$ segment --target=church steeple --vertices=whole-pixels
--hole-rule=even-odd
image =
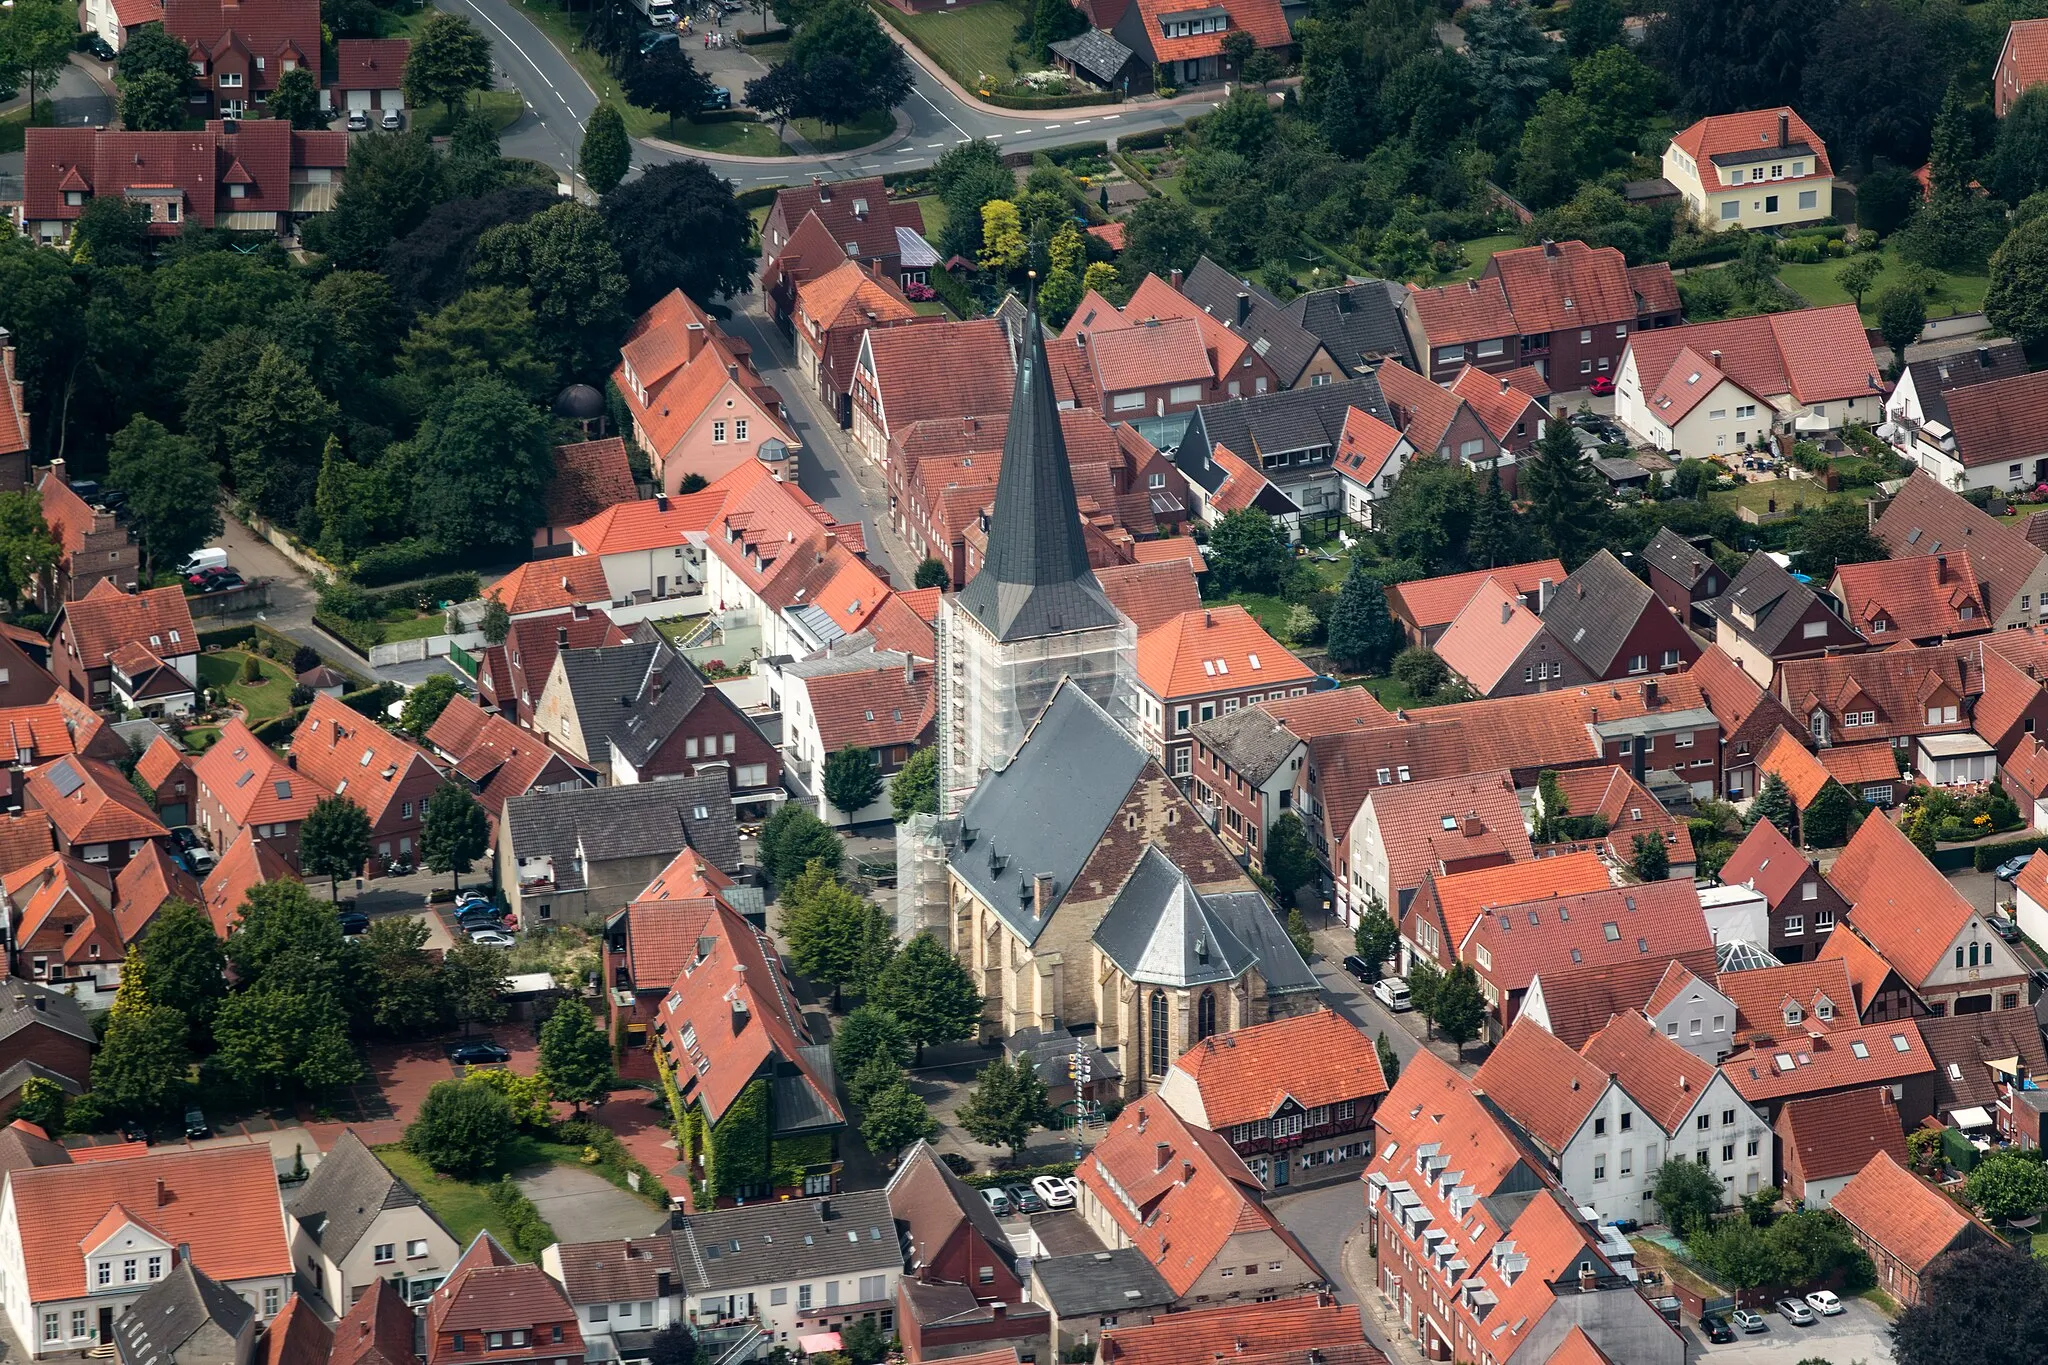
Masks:
[[[1007,642],[1117,625],[1120,620],[1090,568],[1042,332],[1035,309],[1029,315],[1018,353],[1013,399],[983,566],[959,593],[959,604],[999,641]]]

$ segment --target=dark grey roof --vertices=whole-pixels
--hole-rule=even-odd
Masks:
[[[1259,706],[1250,706],[1198,723],[1191,732],[1200,743],[1217,754],[1248,784],[1263,785],[1301,741],[1283,725]]]
[[[1097,845],[1148,761],[1147,753],[1078,685],[1063,679],[1009,762],[986,773],[962,810],[948,859],[955,874],[1027,944],[1034,942],[1050,920],[1035,917],[1030,893],[1037,873],[1051,875],[1054,910]]]
[[[5,1039],[33,1024],[40,1024],[90,1043],[97,1043],[95,1032],[74,998],[68,994],[20,979],[7,978],[0,985],[0,1039]]]
[[[70,1094],[80,1094],[84,1092],[87,1076],[72,1077],[31,1059],[23,1058],[0,1072],[0,1097],[12,1096],[31,1079],[43,1079],[51,1081]]]
[[[70,1153],[62,1145],[46,1137],[39,1136],[22,1120],[0,1128],[0,1173],[20,1169],[72,1163]],[[33,1062],[16,1065],[34,1066]],[[0,1089],[0,1094],[9,1093]]]
[[[1808,585],[1800,582],[1768,555],[1760,552],[1753,554],[1731,581],[1726,592],[1708,607],[1716,618],[1768,657],[1775,656],[1819,597]],[[1844,639],[1856,634],[1843,622]],[[1753,627],[1745,623],[1745,617],[1756,622]]]
[[[831,1048],[826,1044],[798,1045],[804,1062],[814,1069],[827,1090],[822,1094],[803,1070],[792,1067],[786,1071],[779,1069],[770,1081],[774,1136],[781,1137],[809,1131],[820,1131],[844,1127],[844,1119],[826,1097],[835,1087]]]
[[[1661,177],[1623,182],[1622,193],[1625,200],[1631,204],[1652,202],[1660,200],[1679,197],[1681,192],[1675,184]]]
[[[1050,1031],[1033,1026],[1014,1030],[1001,1039],[1005,1053],[1013,1062],[1028,1058],[1049,1086],[1057,1086],[1066,1074],[1071,1057],[1078,1051],[1087,1057],[1093,1078],[1098,1081],[1118,1078],[1123,1074],[1113,1055],[1102,1050],[1093,1035],[1081,1036],[1065,1029]]]
[[[1661,527],[1641,553],[1645,562],[1690,589],[1698,583],[1700,579],[1714,564],[1712,557],[1669,527]]]
[[[1656,600],[1650,589],[1603,547],[1558,585],[1542,615],[1544,624],[1560,644],[1597,677],[1604,676],[1644,610]]]
[[[724,872],[734,873],[739,867],[739,840],[727,774],[720,768],[697,776],[621,786],[526,794],[506,801],[504,818],[510,821],[513,853],[517,859],[553,857],[556,888],[566,891],[586,889],[587,880],[574,863],[579,850],[586,864],[631,857],[672,856],[687,844]]]
[[[764,1202],[676,1217],[672,1222],[671,1235],[676,1267],[688,1294],[719,1293],[794,1280],[876,1273],[903,1266],[903,1251],[884,1189],[836,1194],[828,1198]]]
[[[1170,1306],[1176,1302],[1175,1294],[1138,1248],[1127,1247],[1116,1250],[1060,1256],[1033,1261],[1031,1271],[1035,1286],[1033,1299],[1047,1303],[1063,1321],[1077,1316],[1127,1312]]]
[[[424,1207],[422,1200],[407,1184],[388,1169],[352,1131],[345,1128],[330,1152],[318,1163],[293,1204],[293,1215],[328,1257],[338,1262],[351,1253],[373,1226],[379,1214],[388,1209]]]
[[[1009,642],[1118,625],[1122,619],[1103,592],[1090,566],[1041,328],[1032,312],[1019,353],[1010,417],[982,568],[958,594],[959,605],[1000,641]]]
[[[1106,87],[1116,79],[1133,56],[1132,50],[1101,29],[1092,28],[1077,36],[1050,44],[1052,51],[1070,61],[1085,74]]]
[[[696,668],[661,639],[650,658],[631,707],[627,708],[623,724],[610,733],[611,744],[637,769],[652,759],[656,752],[691,715],[710,689]]]
[[[649,629],[629,643],[611,646],[561,650],[560,658],[590,761],[601,766],[609,763],[613,745],[636,767],[646,763],[703,698],[708,687],[696,669]]]
[[[1392,425],[1397,425],[1375,378],[1369,375],[1347,382],[1280,391],[1198,407],[1190,420],[1188,436],[1180,445],[1174,460],[1184,474],[1212,492],[1224,477],[1208,457],[1208,450],[1222,444],[1256,467],[1263,456],[1335,447],[1340,440],[1348,411],[1355,406]],[[1273,469],[1268,478],[1286,479],[1288,468]]]
[[[1958,353],[1914,361],[1907,366],[1924,420],[1948,425],[1950,421],[1946,400],[1947,393],[1979,383],[2010,378],[2027,373],[2028,367],[2023,350],[2016,342],[2000,341]]]
[[[1155,844],[1147,846],[1096,928],[1092,941],[1130,979],[1141,984],[1180,987],[1227,983],[1249,971],[1257,963],[1254,954],[1186,876]]]
[[[1407,290],[1396,282],[1369,280],[1302,294],[1288,305],[1303,327],[1319,339],[1339,365],[1353,375],[1376,367],[1385,359],[1397,360],[1410,369],[1418,369],[1409,335],[1402,321],[1400,307]]]
[[[239,1365],[234,1344],[253,1319],[254,1309],[240,1297],[194,1267],[190,1260],[181,1257],[164,1278],[145,1291],[114,1324],[114,1346],[124,1365]],[[207,1350],[192,1338],[211,1322],[229,1340],[225,1343],[203,1343],[219,1349]]]
[[[1284,389],[1293,387],[1322,345],[1320,339],[1304,326],[1298,315],[1251,281],[1233,274],[1205,256],[1200,257],[1183,282],[1182,294],[1250,342],[1252,349],[1274,369]],[[1240,296],[1245,315],[1239,322]]]
[[[1207,894],[1207,908],[1226,925],[1255,956],[1268,996],[1320,991],[1321,984],[1287,936],[1276,910],[1262,893],[1254,890]]]

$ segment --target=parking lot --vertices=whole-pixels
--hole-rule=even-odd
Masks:
[[[1844,1313],[1830,1317],[1819,1317],[1811,1327],[1797,1327],[1773,1310],[1762,1313],[1768,1328],[1761,1333],[1739,1337],[1734,1343],[1709,1345],[1690,1320],[1684,1329],[1690,1344],[1689,1359],[1711,1360],[1716,1365],[1797,1365],[1806,1361],[1824,1361],[1831,1365],[1874,1364],[1893,1361],[1887,1320],[1869,1303],[1860,1299],[1844,1299]]]

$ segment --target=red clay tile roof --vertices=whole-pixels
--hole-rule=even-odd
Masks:
[[[278,1316],[265,1327],[255,1365],[329,1365],[334,1333],[304,1298],[294,1292]]]
[[[1848,976],[1859,1012],[1870,1007],[1879,991],[1883,989],[1888,980],[1898,977],[1894,967],[1860,936],[1839,924],[1827,937],[1817,955],[1820,960],[1839,962]]]
[[[627,907],[626,955],[632,984],[635,990],[662,990],[694,963],[698,938],[716,910],[717,902],[711,895],[670,895],[663,885],[666,873]]]
[[[1637,296],[1643,313],[1678,313],[1681,302],[1670,266],[1665,262],[1653,262],[1643,265],[1627,267],[1627,275],[1630,286]],[[1540,391],[1530,389],[1539,397],[1548,395],[1547,385]],[[1530,367],[1512,372],[1511,377],[1523,374]]]
[[[936,660],[936,634],[929,618],[920,611],[917,604],[905,598],[930,594],[935,598],[940,590],[932,587],[909,594],[890,592],[867,618],[862,628],[874,637],[877,647],[908,654],[927,661]]]
[[[1411,305],[1431,347],[1466,344],[1482,340],[1518,335],[1520,330],[1498,276],[1485,275],[1468,280],[1428,289],[1411,286]]]
[[[1501,994],[1526,988],[1534,976],[1572,966],[1621,962],[1642,956],[1668,959],[1712,943],[1696,889],[1690,881],[1662,881],[1602,889],[1523,904],[1502,905],[1481,915],[1459,956],[1475,966],[1483,953],[1492,964],[1478,970]]]
[[[27,449],[30,442],[30,424],[25,402],[24,382],[18,377],[16,350],[12,343],[0,348],[0,454],[10,454]]]
[[[2048,636],[2032,628],[2001,631],[1977,640],[1982,647],[1979,679],[1982,691],[1970,716],[1976,733],[2002,749],[2014,741],[2022,719],[2042,693],[2048,673]]]
[[[216,740],[193,763],[195,776],[241,826],[256,823],[294,823],[304,819],[324,792],[318,782],[299,776],[250,732],[239,718],[227,721]]]
[[[1773,908],[1787,898],[1800,881],[1809,877],[1818,878],[1820,874],[1777,827],[1768,820],[1760,820],[1744,837],[1722,867],[1719,880],[1726,886],[1744,885],[1761,893]]]
[[[1456,954],[1485,910],[1502,905],[1513,905],[1596,890],[1612,885],[1612,878],[1598,852],[1588,850],[1541,859],[1434,877],[1435,894],[1443,919],[1451,953]]]
[[[0,877],[8,876],[17,870],[43,858],[54,850],[51,822],[47,814],[38,810],[28,810],[17,814],[0,817]]]
[[[1930,1072],[1933,1064],[1915,1024],[1909,1019],[1852,1027],[1838,1027],[1826,1034],[1789,1034],[1729,1057],[1720,1068],[1744,1099],[1754,1104],[1769,1100],[1897,1080]]]
[[[1583,1046],[1584,1059],[1609,1074],[1667,1135],[1675,1136],[1715,1075],[1713,1066],[1666,1036],[1641,1013],[1632,1011],[1617,1015]]]
[[[1426,876],[1534,858],[1511,777],[1504,771],[1496,770],[1376,787],[1365,799],[1375,815],[1388,871],[1389,885],[1395,892],[1420,885]]]
[[[1223,605],[1186,612],[1141,636],[1136,661],[1139,683],[1162,701],[1258,686],[1305,684],[1314,672],[1271,637],[1242,605]]]
[[[1661,1007],[1659,1000],[1682,992],[1687,981],[1712,978],[1717,961],[1712,946],[1679,952],[1666,962],[1641,958],[1617,963],[1570,966],[1540,971],[1524,1004],[1524,1014],[1531,1014],[1536,993],[1541,992],[1542,1020],[1551,1032],[1576,1049],[1617,1014],[1631,1010],[1652,1011]]]
[[[1116,609],[1135,623],[1141,640],[1155,629],[1201,606],[1199,588],[1184,559],[1165,563],[1140,563],[1111,566],[1096,570],[1097,579]]]
[[[1783,145],[1791,155],[1810,149],[1814,167],[1807,179],[1832,175],[1826,148],[1813,129],[1791,107],[1780,107],[1706,117],[1677,134],[1672,142],[1693,159],[1703,186],[1710,191],[1733,187],[1733,183],[1722,176],[1713,159],[1717,157],[1743,157],[1745,165],[1752,163],[1754,152]],[[1780,143],[1781,116],[1785,125],[1786,139]],[[1787,183],[1802,179],[1788,174],[1782,179]]]
[[[1843,601],[1849,624],[1875,643],[1948,637],[1987,631],[1993,626],[1980,586],[1980,579],[1967,551],[1839,565],[1830,590]]]
[[[561,1326],[566,1336],[558,1348],[572,1358],[583,1353],[583,1344],[576,1313],[559,1284],[537,1265],[515,1263],[488,1232],[480,1232],[448,1278],[434,1293],[427,1310],[428,1360],[444,1359],[440,1339],[444,1334]],[[547,1354],[558,1344],[541,1342],[537,1330],[529,1355]]]
[[[1088,234],[1097,238],[1109,246],[1112,252],[1119,253],[1124,249],[1126,225],[1121,221],[1113,221],[1105,224],[1092,225],[1086,229]]]
[[[25,792],[33,804],[46,812],[65,843],[74,845],[108,843],[164,837],[168,832],[121,771],[100,760],[73,755],[54,760],[28,772]]]
[[[1689,348],[1697,357],[1710,358],[1715,350],[1722,354],[1717,368],[1740,387],[1767,400],[1789,394],[1801,404],[1849,399],[1869,395],[1878,370],[1855,306],[1844,305],[1635,332],[1628,343],[1641,389],[1647,396],[1665,385],[1678,366],[1680,353]]]
[[[35,705],[15,707],[0,707],[0,753],[19,760],[24,754],[28,763],[38,763],[77,752],[78,748],[64,707],[53,700]]]
[[[345,38],[334,41],[337,75],[330,89],[338,91],[400,89],[411,43],[405,39]]]
[[[1652,835],[1664,842],[1670,863],[1681,866],[1696,861],[1690,830],[1667,811],[1655,797],[1623,769],[1609,765],[1562,770],[1558,775],[1559,787],[1572,814],[1601,816],[1609,823],[1609,833],[1600,842],[1617,864],[1626,864],[1633,858],[1634,840],[1638,835]]]
[[[1210,498],[1211,505],[1220,513],[1244,510],[1251,507],[1270,484],[1264,475],[1224,445],[1218,444],[1211,448],[1210,457],[1224,472],[1224,478]]]
[[[1517,593],[1536,593],[1545,579],[1554,586],[1568,577],[1561,562],[1555,558],[1390,585],[1385,589],[1393,612],[1422,630],[1449,625],[1489,578],[1499,579]]]
[[[1851,1175],[1861,1170],[1877,1153],[1884,1152],[1903,1163],[1908,1157],[1899,1113],[1884,1086],[1872,1087],[1789,1101],[1782,1107],[1775,1127],[1788,1158],[1797,1160],[1802,1177],[1810,1181]]]
[[[1200,1096],[1204,1127],[1216,1132],[1235,1124],[1270,1118],[1289,1097],[1304,1108],[1381,1096],[1388,1089],[1373,1040],[1336,1011],[1324,1010],[1311,1014],[1276,1020],[1203,1040],[1173,1063],[1194,1082]]]
[[[1496,252],[1481,278],[1413,292],[1415,309],[1431,348],[1515,335],[1633,322],[1643,313],[1675,311],[1678,305],[1668,266],[1628,268],[1620,252],[1612,247],[1591,247],[1580,241],[1567,241]]]
[[[2031,459],[2048,450],[2048,371],[1994,380],[1948,392],[1946,400],[1955,443],[1954,456],[1967,468]]]
[[[900,432],[912,422],[1008,412],[1015,366],[1004,323],[991,317],[967,321],[880,329],[869,333],[864,348],[873,361],[873,378],[857,377],[857,388],[872,383],[878,388],[883,416],[890,432]]]
[[[26,1293],[36,1302],[86,1298],[88,1291],[82,1240],[118,1206],[130,1210],[164,1240],[188,1247],[195,1266],[221,1281],[291,1275],[292,1263],[272,1155],[265,1145],[199,1151],[155,1152],[120,1161],[14,1170],[9,1176],[27,1271]]]
[[[1973,907],[1881,811],[1866,819],[1827,873],[1829,882],[1852,904],[1845,920],[1915,988],[1925,983],[1937,969],[1956,935],[1976,913]]]
[[[1472,1082],[1550,1153],[1562,1153],[1605,1095],[1609,1082],[1608,1073],[1532,1020],[1518,1019],[1508,1030],[1475,1075]]]
[[[1164,37],[1163,24],[1169,16],[1189,12],[1190,8],[1183,0],[1132,0],[1142,17],[1144,35],[1157,62],[1185,61],[1222,54],[1225,31],[1182,37]],[[1249,33],[1259,49],[1287,48],[1293,40],[1278,0],[1233,0],[1227,15],[1231,31],[1242,30]]]
[[[1650,416],[1665,426],[1674,428],[1724,382],[1734,385],[1742,394],[1759,403],[1768,403],[1768,395],[1756,394],[1724,372],[1713,360],[1689,346],[1681,348],[1662,376],[1640,375]]]
[[[779,412],[780,399],[753,367],[750,348],[723,332],[712,317],[676,289],[659,301],[636,321],[623,344],[614,382],[657,453],[671,452],[719,395],[731,391],[747,400],[750,407],[737,415],[751,416],[768,426],[766,432],[794,447],[801,444]]]
[[[595,552],[523,563],[485,590],[484,595],[502,600],[509,614],[516,617],[556,611],[566,612],[578,605],[604,607],[611,600],[600,557]]]
[[[623,438],[611,437],[554,447],[555,469],[547,495],[546,524],[551,527],[569,527],[583,522],[616,503],[634,500],[637,495]]]
[[[566,757],[550,747],[542,735],[516,725],[495,712],[487,712],[468,697],[453,697],[425,738],[452,761],[451,773],[474,787],[478,800],[495,816],[510,797],[525,794],[536,786],[576,780],[576,768]]]
[[[1381,475],[1390,459],[1403,449],[1406,438],[1397,430],[1361,408],[1353,407],[1347,411],[1344,426],[1333,460],[1340,473],[1368,486]]]
[[[1536,438],[1539,424],[1549,416],[1544,405],[1530,394],[1515,386],[1510,375],[1488,374],[1468,365],[1457,376],[1449,387],[1451,392],[1464,399],[1496,439],[1503,442],[1519,437]]]
[[[383,822],[407,781],[437,770],[431,760],[415,745],[325,693],[317,694],[292,738],[292,752],[298,772],[326,790],[343,795],[366,811],[373,827]]]
[[[1228,1360],[1244,1365],[1294,1365],[1312,1357],[1328,1365],[1385,1365],[1386,1357],[1366,1341],[1358,1305],[1339,1305],[1331,1296],[1318,1294],[1264,1302],[1228,1304],[1172,1314],[1146,1326],[1110,1329],[1102,1331],[1098,1359],[1106,1365],[1187,1365],[1195,1361]]]
[[[1757,752],[1755,761],[1759,774],[1777,775],[1787,788],[1796,807],[1803,811],[1818,794],[1828,779],[1828,774],[1810,750],[1782,726]]]
[[[1916,1274],[1975,1227],[1986,1240],[1993,1235],[1948,1197],[1907,1169],[1888,1152],[1879,1152],[1830,1199],[1830,1208],[1853,1227]]]
[[[53,537],[67,554],[75,553],[83,546],[86,536],[94,530],[97,514],[66,482],[46,472],[37,483],[37,491],[44,520]]]
[[[1403,434],[1418,451],[1442,453],[1440,449],[1451,426],[1466,406],[1462,398],[1401,365],[1398,361],[1389,360],[1375,373],[1382,391]]]
[[[1855,794],[1862,785],[1900,781],[1894,749],[1887,743],[1876,742],[1833,746],[1820,751],[1819,759],[1828,774]]]
[[[1523,606],[1520,597],[1490,577],[1478,590],[1436,643],[1435,650],[1446,665],[1482,696],[1491,693],[1544,628],[1538,613]]]
[[[19,869],[6,880],[9,893],[18,906],[19,920],[14,937],[19,949],[33,947],[40,953],[50,941],[36,942],[43,929],[54,922],[65,926],[60,945],[50,945],[48,950],[64,962],[103,960],[118,956],[124,947],[111,911],[112,894],[103,870],[61,853],[52,853],[38,863]],[[98,946],[98,953],[93,953],[88,945]]]
[[[101,580],[82,598],[65,604],[61,629],[84,669],[104,667],[123,642],[143,640],[161,657],[169,659],[198,653],[197,634],[183,590],[176,587],[153,588],[136,594],[124,593],[109,580]]]
[[[252,830],[245,829],[222,855],[220,860],[204,881],[202,891],[205,906],[218,934],[225,939],[240,919],[240,911],[250,891],[267,882],[297,878],[287,861],[269,842],[256,838]]]
[[[1091,332],[1086,350],[1093,359],[1093,371],[1104,394],[1178,385],[1201,385],[1206,396],[1216,373],[1200,324],[1190,318],[1169,317]]]
[[[1783,661],[1778,667],[1777,690],[1785,706],[1798,717],[1790,728],[1805,728],[1802,721],[1816,709],[1827,711],[1832,734],[1865,742],[1942,730],[1968,729],[1962,698],[1979,690],[1981,643],[1974,639],[1920,648],[1905,646],[1853,654]],[[1957,706],[1959,721],[1940,726],[1925,724],[1925,708],[1934,705]],[[1872,724],[1851,727],[1841,724],[1844,713],[1874,712]]]
[[[733,494],[725,487],[715,485],[689,495],[618,502],[596,513],[590,520],[570,528],[570,535],[582,553],[571,558],[595,560],[606,555],[683,545],[692,533],[704,533]],[[556,561],[542,561],[544,571]],[[608,588],[602,598],[589,600],[609,600]]]
[[[2013,67],[2021,92],[2034,85],[2048,80],[2048,19],[2014,20],[2009,26],[2004,47],[2013,53]],[[2001,65],[2004,54],[2002,50],[2000,57]]]
[[[931,667],[917,667],[909,678],[903,666],[884,666],[858,672],[828,674],[808,679],[805,683],[825,754],[849,747],[883,748],[929,743],[936,714],[937,691]]]
[[[188,872],[170,859],[159,842],[151,841],[116,874],[114,912],[116,928],[124,946],[139,937],[165,902],[174,898],[197,904],[202,902],[200,887]]]
[[[1138,540],[1132,548],[1136,563],[1187,562],[1194,573],[1199,574],[1206,571],[1207,566],[1199,543],[1190,536],[1183,534],[1147,540]]]
[[[922,234],[924,222],[921,208],[915,201],[891,198],[880,175],[864,178],[799,185],[779,190],[773,211],[792,227],[791,241],[783,247],[785,253],[798,246],[796,232],[807,218],[815,214],[823,231],[818,244],[830,243],[832,257],[824,262],[806,261],[806,274],[817,274],[846,258],[892,257],[897,254],[895,227],[908,225]]]
[[[353,1305],[335,1329],[332,1350],[326,1365],[416,1365],[417,1357],[414,1352],[416,1318],[395,1285],[381,1278],[373,1279],[366,1293]]]
[[[1991,517],[1923,472],[1917,470],[1905,483],[1871,529],[1894,557],[1967,551],[1978,574],[1988,587],[1990,611],[2004,616],[2041,563],[2043,555],[2018,528]]]

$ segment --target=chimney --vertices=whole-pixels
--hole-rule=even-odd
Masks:
[[[557,641],[558,649],[568,647],[568,628],[557,626]]]
[[[729,363],[725,366],[729,379],[733,380],[737,380],[737,367],[736,363]]]
[[[1937,566],[1937,583],[1943,583],[1947,582],[1947,563],[1945,555],[1935,555]]]
[[[1678,1085],[1681,1092],[1689,1092],[1689,1078],[1685,1075],[1681,1073],[1678,1078]]]
[[[1655,679],[1644,680],[1642,687],[1643,702],[1646,708],[1654,709],[1659,703],[1659,695],[1658,684]]]
[[[1241,326],[1247,321],[1251,308],[1251,299],[1248,291],[1240,290],[1236,296],[1236,322]]]
[[[1504,395],[1510,391],[1511,387],[1509,380],[1505,377],[1501,377],[1498,382],[1500,387],[1500,393]]]
[[[1502,626],[1508,624],[1512,618],[1513,606],[1512,602],[1504,600],[1501,604],[1501,610],[1500,617]]]
[[[1171,1159],[1171,1147],[1169,1143],[1160,1142],[1155,1145],[1155,1173],[1163,1171]]]
[[[1710,351],[1709,356],[1711,363],[1717,368],[1719,368],[1722,360],[1722,352],[1717,349]]]
[[[1592,1292],[1596,1285],[1596,1275],[1590,1263],[1582,1261],[1578,1275],[1578,1281],[1581,1292]]]
[[[1993,363],[1991,350],[1987,347],[1978,347],[1976,354],[1979,365],[1984,368],[1990,368]]]
[[[1034,916],[1041,920],[1047,918],[1051,912],[1054,895],[1054,879],[1049,873],[1036,873],[1033,879],[1033,896]]]
[[[160,1208],[166,1206],[169,1201],[169,1194],[165,1180],[160,1176],[155,1179],[156,1206]]]
[[[1183,1159],[1181,1166],[1181,1174],[1179,1178],[1179,1183],[1185,1185],[1190,1181],[1195,1170],[1194,1165],[1191,1160]]]
[[[1778,147],[1783,148],[1789,147],[1789,116],[1787,111],[1781,110],[1778,115]]]
[[[1006,1305],[999,1301],[990,1304],[993,1320],[1001,1321],[1005,1318],[1006,1310]]]
[[[669,510],[669,500],[667,494],[664,492],[656,494],[655,499],[657,506],[657,510],[662,513],[667,513]]]
[[[1169,282],[1171,287],[1177,292],[1181,292],[1184,281],[1184,272],[1179,269],[1175,269],[1170,272]]]
[[[1347,315],[1353,311],[1353,300],[1348,290],[1341,290],[1337,293],[1336,300],[1337,312]]]
[[[1546,610],[1550,603],[1554,588],[1553,580],[1547,578],[1539,579],[1538,592],[1538,610],[1539,614]]]
[[[1476,837],[1484,831],[1484,825],[1477,813],[1474,809],[1468,812],[1461,822],[1460,827],[1461,833],[1466,837]]]
[[[1559,254],[1557,246],[1554,240],[1546,238],[1542,243],[1543,251],[1546,258],[1556,258]]]
[[[821,1221],[831,1221],[834,1216],[830,1198],[819,1200],[818,1209]]]

